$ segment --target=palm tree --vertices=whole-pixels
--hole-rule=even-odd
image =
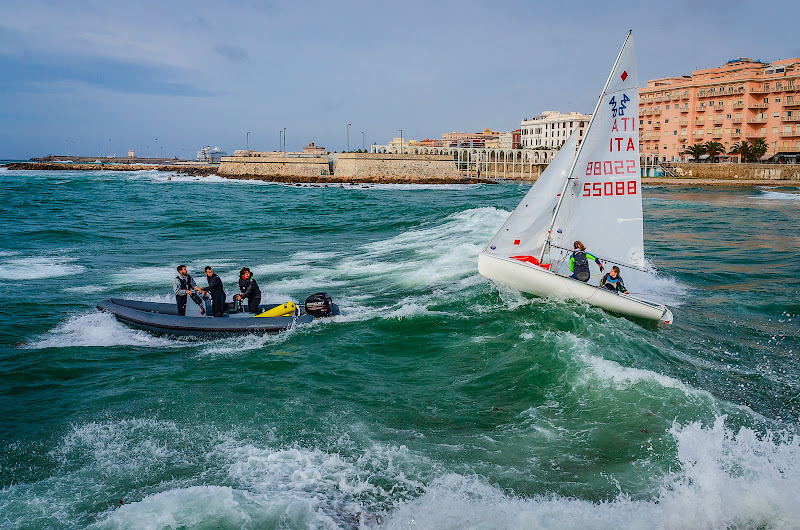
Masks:
[[[768,149],[768,146],[763,138],[759,138],[754,140],[751,144],[752,160],[757,161],[761,159],[765,154]]]
[[[752,156],[752,145],[744,139],[742,142],[738,142],[733,145],[729,151],[729,154],[740,154],[740,163],[745,163],[743,162],[749,161]]]
[[[724,147],[721,143],[713,141],[709,141],[705,143],[705,148],[706,152],[709,156],[710,161],[713,163],[716,155],[720,153],[724,153],[725,151]]]
[[[695,161],[699,162],[701,156],[706,153],[706,147],[703,143],[698,143],[686,148],[681,154],[688,155],[692,156]]]

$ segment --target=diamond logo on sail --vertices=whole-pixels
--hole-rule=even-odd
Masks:
[[[623,72],[620,77],[621,77],[622,81],[624,81],[626,80],[628,76],[627,71],[623,71]]]

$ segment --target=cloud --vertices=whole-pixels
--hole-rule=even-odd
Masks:
[[[248,60],[249,56],[246,50],[239,46],[232,44],[218,44],[213,50],[224,58],[234,62],[244,62]]]
[[[0,89],[4,92],[30,92],[63,91],[64,87],[78,83],[118,93],[193,97],[204,97],[214,95],[207,90],[177,79],[179,72],[165,67],[109,58],[73,55],[66,57],[33,53],[27,53],[20,56],[0,55],[0,70],[6,73],[0,80]]]

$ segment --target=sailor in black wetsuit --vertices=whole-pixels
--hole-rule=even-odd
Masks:
[[[202,290],[197,287],[195,280],[188,274],[186,265],[179,265],[177,268],[178,273],[173,282],[173,289],[176,299],[178,314],[180,316],[185,316],[187,302],[189,297],[200,306],[201,316],[205,312],[204,308],[205,304],[197,292]]]
[[[205,267],[208,284],[208,288],[203,291],[211,294],[212,304],[212,313],[214,317],[220,317],[224,316],[225,306],[225,300],[226,296],[224,291],[222,282],[218,275],[214,274],[212,267],[209,266]]]
[[[625,294],[629,294],[620,275],[620,268],[614,265],[611,270],[602,277],[600,281],[600,287],[607,289],[614,292],[621,292]]]
[[[596,262],[601,272],[603,271],[603,266],[599,259],[592,255],[586,252],[586,248],[580,240],[574,242],[574,248],[572,256],[570,258],[570,269],[573,273],[570,278],[586,282],[588,281],[591,275],[588,260],[590,259]]]
[[[249,268],[245,267],[240,270],[240,276],[238,281],[241,294],[236,295],[240,301],[246,297],[248,300],[248,311],[251,313],[257,313],[261,299],[261,292]]]

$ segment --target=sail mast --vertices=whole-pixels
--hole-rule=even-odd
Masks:
[[[583,147],[585,142],[582,142],[579,147],[571,166],[557,203],[547,232],[547,236],[538,257],[539,264],[543,260],[546,249],[550,246],[552,231],[558,214],[569,184],[571,180],[574,180],[573,173],[578,160],[578,156]],[[624,50],[632,34],[632,29],[629,32],[618,55],[596,104],[596,106],[588,125],[584,136],[584,140],[588,137],[598,112],[603,99],[621,58]]]

